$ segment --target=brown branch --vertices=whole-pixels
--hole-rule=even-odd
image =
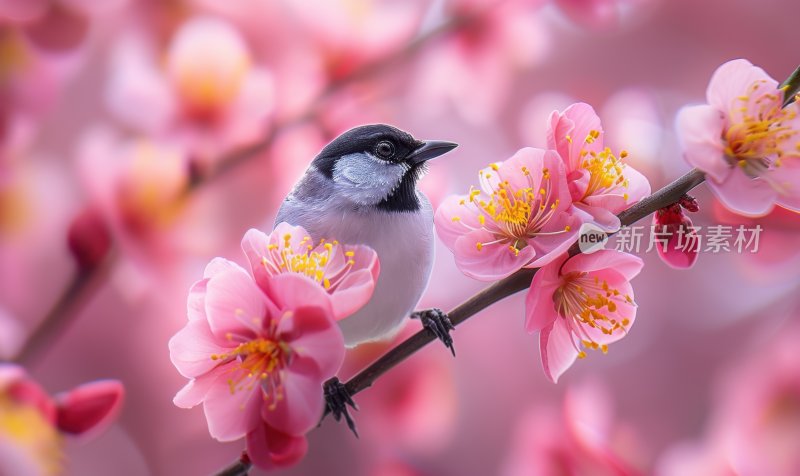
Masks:
[[[216,473],[215,476],[247,476],[252,467],[252,463],[246,452],[243,452],[238,460],[233,463],[232,464]]]
[[[497,301],[530,287],[531,280],[537,269],[523,269],[510,276],[491,285],[452,310],[449,314],[452,324],[458,325]],[[423,329],[399,344],[344,384],[351,396],[371,386],[377,378],[435,339],[427,330]],[[693,169],[673,182],[619,214],[622,225],[628,226],[662,208],[679,201],[681,197],[705,180],[705,175],[697,169]]]
[[[100,286],[113,264],[115,254],[111,252],[100,265],[87,269],[79,268],[75,273],[62,293],[35,329],[27,338],[25,344],[18,354],[11,360],[15,362],[30,365],[39,352],[52,344],[56,337],[64,332],[83,306],[89,301],[94,293]]]

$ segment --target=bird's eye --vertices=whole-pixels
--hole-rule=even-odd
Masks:
[[[377,144],[375,151],[378,156],[384,159],[389,159],[393,157],[395,153],[395,147],[391,142],[387,141],[382,141]]]

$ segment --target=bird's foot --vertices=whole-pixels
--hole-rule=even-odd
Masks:
[[[335,421],[340,422],[343,416],[348,426],[357,438],[358,434],[355,423],[348,411],[348,405],[355,410],[359,410],[346,386],[336,376],[323,383],[324,394],[326,405],[324,413],[320,422],[329,414],[332,414]]]
[[[443,343],[451,352],[455,358],[455,352],[453,344],[453,340],[449,332],[455,329],[447,314],[438,308],[433,308],[427,310],[417,311],[411,314],[411,318],[419,318],[424,327]]]

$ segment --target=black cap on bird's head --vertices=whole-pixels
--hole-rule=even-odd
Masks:
[[[458,146],[454,143],[443,141],[422,141],[395,127],[383,124],[361,126],[348,130],[326,145],[313,161],[313,165],[326,177],[334,181],[351,200],[360,205],[372,205],[387,211],[412,211],[420,209],[415,187],[417,181],[424,171],[424,164],[429,160],[444,154]]]

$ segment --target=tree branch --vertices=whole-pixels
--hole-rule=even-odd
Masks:
[[[523,269],[493,284],[455,308],[449,313],[450,321],[456,326],[492,304],[529,287],[532,279],[537,269]],[[345,383],[347,390],[353,395],[371,386],[377,378],[435,339],[427,330],[423,329],[399,344]],[[693,169],[673,182],[619,214],[622,225],[628,226],[660,209],[675,203],[685,194],[705,180],[705,174],[697,169]],[[571,255],[580,253],[576,243],[570,250]]]
[[[65,331],[73,319],[78,315],[81,308],[88,302],[95,290],[99,288],[113,264],[115,254],[111,252],[100,265],[90,269],[78,269],[73,276],[65,289],[32,333],[28,336],[22,349],[11,361],[29,365],[41,350],[51,345],[57,336]]]
[[[216,473],[215,476],[247,476],[252,467],[252,463],[246,452],[243,451],[239,459],[225,468]]]

